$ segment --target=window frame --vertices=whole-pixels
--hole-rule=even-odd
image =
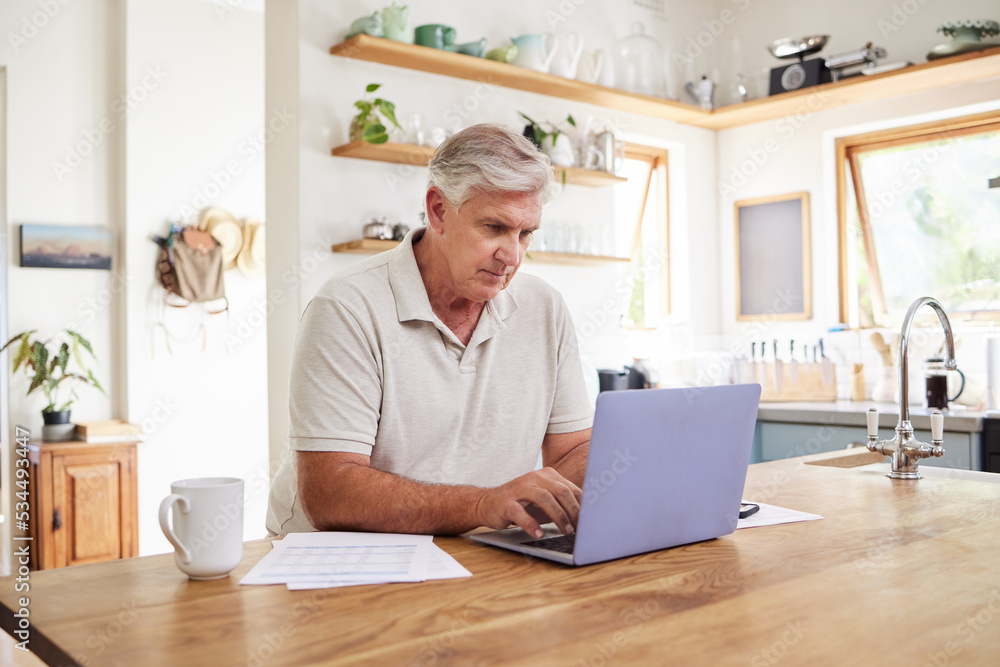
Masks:
[[[633,227],[632,243],[627,256],[630,260],[630,271],[634,267],[637,252],[642,240],[642,227],[650,195],[653,190],[654,181],[662,184],[656,215],[656,224],[663,232],[658,253],[662,252],[663,264],[658,276],[660,297],[659,311],[661,321],[672,314],[670,267],[669,165],[669,155],[667,149],[641,144],[625,142],[624,159],[638,160],[649,164],[650,168],[636,220]],[[627,325],[622,328],[630,330],[655,330],[657,326],[650,326],[647,322],[646,326]],[[631,292],[624,296],[623,312],[628,313],[631,296]]]
[[[835,144],[838,232],[838,254],[839,316],[841,322],[852,324],[852,289],[856,292],[857,286],[851,284],[850,266],[852,249],[849,243],[848,177],[853,184],[866,260],[869,266],[869,281],[876,328],[890,323],[893,316],[886,310],[881,281],[881,269],[877,261],[864,190],[859,188],[860,174],[858,156],[862,153],[889,148],[991,132],[1000,130],[1000,109],[986,112],[837,138]],[[996,319],[1000,311],[978,311],[970,314],[970,319]]]

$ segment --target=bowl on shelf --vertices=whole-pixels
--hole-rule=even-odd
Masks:
[[[799,38],[785,38],[776,40],[769,44],[767,48],[772,55],[780,59],[795,58],[803,59],[806,56],[818,52],[823,49],[829,39],[829,35],[816,35]]]

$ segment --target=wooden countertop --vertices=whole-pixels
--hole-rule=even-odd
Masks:
[[[581,568],[572,568],[478,545],[462,538],[435,538],[475,575],[468,579],[290,592],[281,586],[239,587],[236,582],[270,548],[267,540],[247,543],[242,564],[228,580],[192,583],[174,567],[172,554],[31,573],[30,618],[34,631],[30,646],[49,664],[195,665],[250,664],[515,664],[852,665],[995,664],[1000,651],[1000,485],[938,476],[914,482],[892,481],[879,473],[803,464],[801,458],[751,465],[744,498],[824,515],[824,520],[741,530],[728,537]],[[0,580],[1,624],[10,633],[17,597],[12,579]]]

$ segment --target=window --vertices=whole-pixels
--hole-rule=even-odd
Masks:
[[[626,183],[615,186],[615,218],[622,226],[632,230],[630,245],[626,245],[631,262],[627,279],[629,283],[625,292],[626,300],[622,317],[622,325],[628,328],[641,329],[653,328],[670,313],[669,266],[669,233],[667,205],[667,152],[661,149],[627,143],[622,168],[617,174],[628,179]]]
[[[840,234],[841,320],[855,326],[882,326],[896,323],[916,297],[932,295],[960,320],[1000,315],[1000,188],[990,188],[991,180],[1000,175],[1000,111],[958,119],[841,139],[837,143]]]

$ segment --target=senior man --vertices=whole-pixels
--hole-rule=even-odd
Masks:
[[[551,191],[552,173],[548,158],[523,137],[498,125],[475,125],[445,140],[430,161],[426,197],[427,226],[412,230],[397,248],[360,262],[332,277],[309,303],[299,323],[290,376],[290,451],[272,482],[266,528],[274,535],[303,531],[347,529],[410,533],[456,534],[481,526],[501,528],[514,524],[541,538],[540,523],[552,520],[567,534],[572,533],[578,515],[593,412],[586,393],[572,320],[559,293],[537,277],[522,276],[513,282]],[[540,448],[545,468],[534,471]]]

